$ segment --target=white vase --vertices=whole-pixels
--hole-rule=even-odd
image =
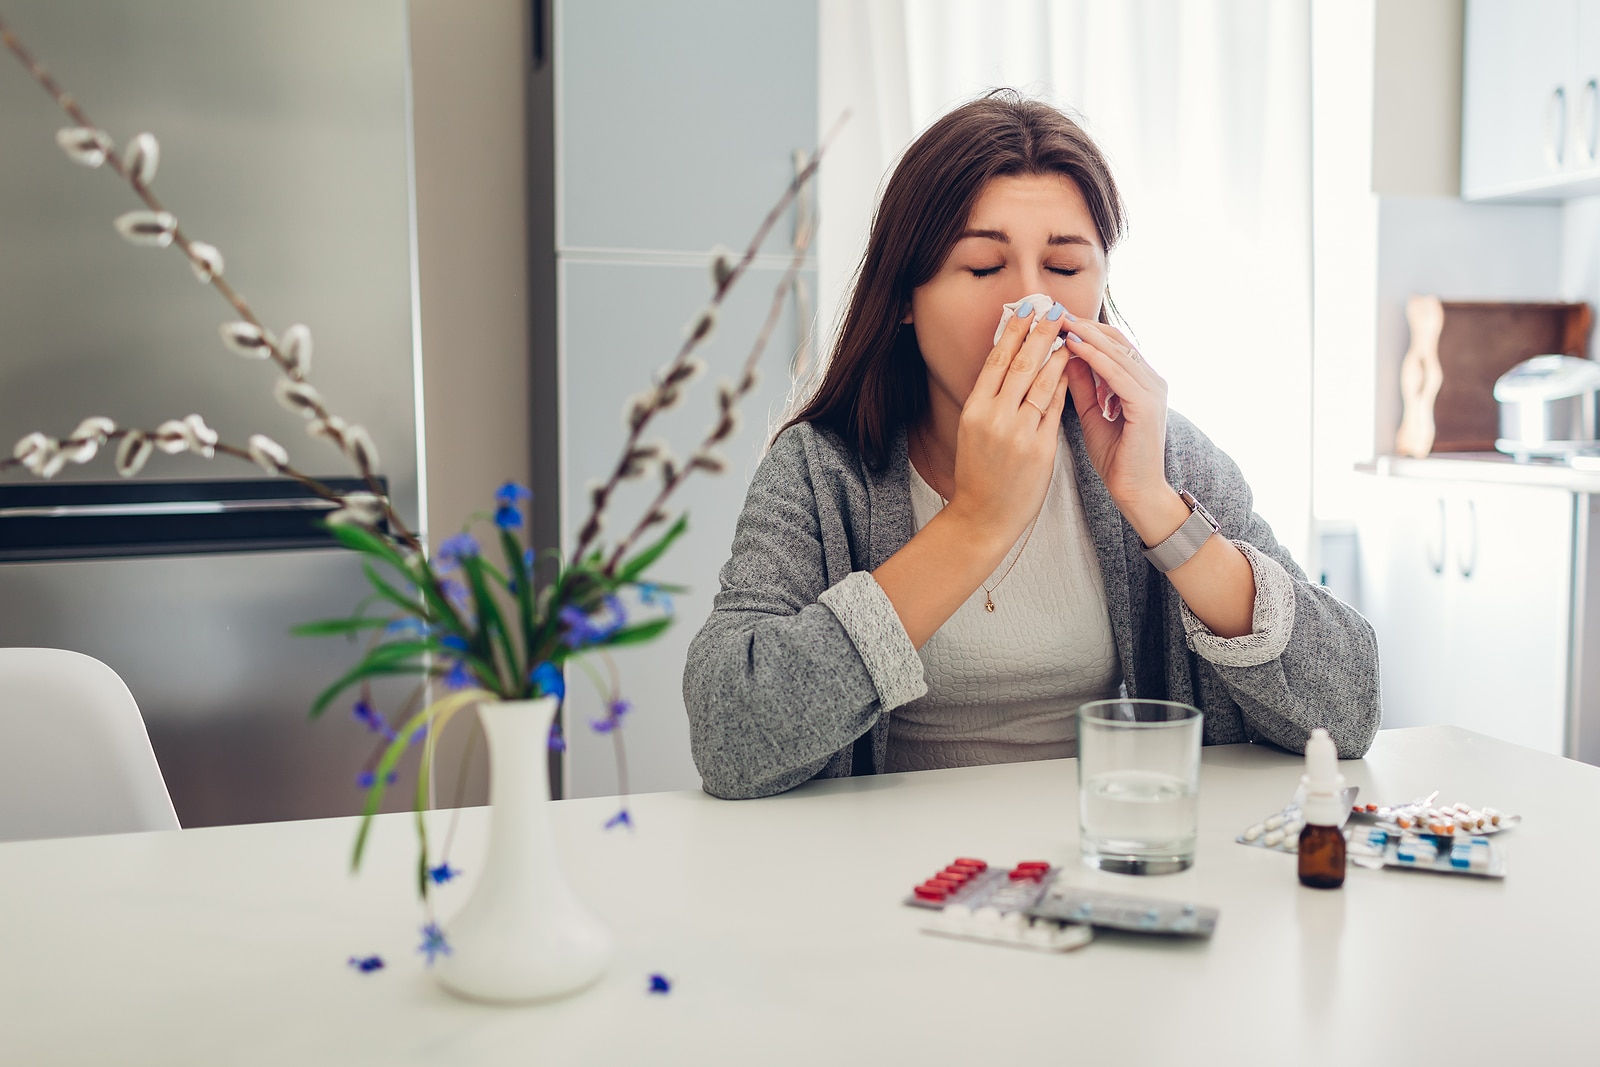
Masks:
[[[468,901],[444,927],[451,952],[436,959],[434,970],[439,981],[452,992],[475,1000],[519,1002],[554,998],[582,989],[599,978],[609,963],[613,948],[612,933],[576,897],[562,873],[549,820],[548,737],[559,703],[553,697],[478,705],[490,752],[491,827],[487,851],[477,872]]]

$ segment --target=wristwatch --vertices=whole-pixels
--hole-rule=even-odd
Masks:
[[[1191,514],[1175,532],[1155,546],[1144,548],[1144,555],[1156,569],[1164,573],[1172,571],[1188,561],[1221,526],[1213,515],[1186,490],[1179,490],[1179,496],[1191,510]]]

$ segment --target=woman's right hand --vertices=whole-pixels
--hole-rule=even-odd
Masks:
[[[954,492],[946,509],[986,541],[992,539],[1007,551],[1039,513],[1051,479],[1061,419],[1069,390],[1064,370],[1069,356],[1066,346],[1051,354],[1050,348],[1067,321],[1059,303],[1014,316],[992,349],[962,409],[957,432]]]

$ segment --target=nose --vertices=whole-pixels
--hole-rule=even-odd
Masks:
[[[1021,280],[1024,286],[1023,294],[1031,294],[1042,293],[1050,296],[1052,300],[1056,299],[1052,291],[1051,284],[1053,277],[1043,267],[1025,267],[1021,273]]]

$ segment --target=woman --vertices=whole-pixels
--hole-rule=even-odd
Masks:
[[[838,341],[818,392],[776,438],[753,478],[712,614],[690,646],[684,682],[694,756],[708,793],[731,798],[772,795],[812,778],[1075,755],[1075,706],[1119,693],[1193,703],[1204,711],[1206,744],[1265,740],[1298,753],[1315,727],[1327,728],[1345,759],[1364,754],[1380,721],[1374,632],[1359,614],[1307,579],[1251,506],[1251,493],[1235,464],[1166,404],[1166,384],[1108,319],[1107,257],[1124,232],[1124,209],[1104,158],[1082,129],[1054,108],[1004,92],[964,105],[933,124],[905,153],[884,191]],[[1004,304],[1016,310],[996,338]]]

